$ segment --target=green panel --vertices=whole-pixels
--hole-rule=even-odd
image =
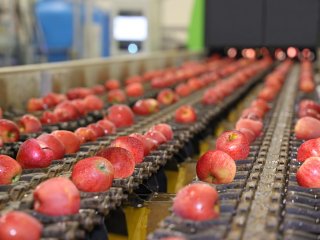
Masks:
[[[194,0],[194,5],[190,25],[189,23],[188,36],[188,49],[191,50],[203,50],[204,48],[204,29],[205,9],[205,0]]]

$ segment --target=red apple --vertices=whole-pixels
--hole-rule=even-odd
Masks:
[[[87,110],[90,111],[100,110],[103,109],[104,104],[102,100],[98,97],[94,95],[90,95],[86,97],[85,96],[84,100],[83,100]]]
[[[310,93],[314,91],[315,89],[315,83],[313,81],[309,80],[304,80],[306,81],[300,81],[299,86],[300,91],[307,93]]]
[[[297,160],[301,162],[303,162],[307,159],[311,157],[320,157],[320,138],[315,138],[317,139],[311,139],[305,142],[298,148],[297,155]]]
[[[146,132],[144,136],[153,140],[158,144],[156,145],[160,145],[168,141],[164,134],[163,135],[160,131],[154,130],[148,130],[150,131]]]
[[[176,98],[178,97],[175,92],[170,89],[164,89],[160,91],[157,96],[157,101],[158,101],[160,105],[170,105],[176,102]]]
[[[0,221],[0,239],[3,240],[40,240],[43,227],[39,221],[33,217],[23,212],[15,211],[10,211],[1,216]]]
[[[105,92],[105,87],[102,85],[98,84],[98,85],[93,86],[91,89],[94,94],[101,95]]]
[[[103,128],[105,136],[106,135],[111,134],[115,134],[116,132],[116,127],[114,123],[106,119],[102,119],[104,120],[99,120],[96,124]]]
[[[142,99],[137,101],[134,105],[132,109],[133,109],[134,113],[138,114],[139,115],[148,115],[159,111],[160,110],[158,101],[154,99],[150,98],[148,99]]]
[[[113,103],[122,103],[126,101],[127,99],[126,95],[124,91],[120,89],[116,89],[109,91],[107,95],[107,98],[108,102]]]
[[[59,119],[58,118],[53,112],[49,111],[45,111],[42,114],[41,118],[40,116],[40,122],[43,124],[54,124],[59,122]]]
[[[132,175],[134,171],[135,164],[135,160],[133,155],[127,150],[123,148],[119,147],[108,147],[108,148],[100,150],[97,154],[96,156],[99,156],[108,159],[112,164],[114,168],[114,178],[126,178]]]
[[[65,152],[65,148],[61,141],[51,134],[44,133],[37,137],[37,139],[47,144],[49,148],[53,151],[53,159],[56,160],[61,159],[64,157],[66,150]]]
[[[237,130],[244,134],[250,144],[252,142],[256,139],[256,136],[254,132],[250,129],[246,128],[241,128]]]
[[[173,139],[173,135],[174,135],[173,131],[170,125],[165,123],[162,123],[155,125],[149,129],[152,130],[150,131],[155,130],[161,132],[166,138],[168,141],[172,139]]]
[[[80,206],[80,194],[74,183],[67,178],[63,177],[56,177],[45,181],[39,184],[34,191],[33,195],[34,197],[34,210],[43,214],[51,216],[60,216],[76,214],[79,212]]]
[[[51,134],[61,141],[65,148],[66,154],[74,153],[78,151],[80,148],[81,142],[77,135],[70,131],[64,130],[56,130],[51,133]]]
[[[47,95],[43,97],[43,101],[45,105],[49,108],[53,107],[57,105],[61,102],[65,100],[67,100],[66,96],[62,94],[52,93],[48,93]]]
[[[216,190],[211,186],[207,184],[203,183],[195,183],[188,185],[183,188],[179,191],[174,199],[173,208],[173,212],[178,216],[185,219],[196,221],[206,221],[215,219],[219,217],[218,194]]]
[[[294,129],[296,137],[299,139],[307,140],[320,137],[320,120],[310,117],[303,117],[298,120],[295,126],[295,129]]]
[[[133,133],[128,136],[136,138],[142,142],[144,147],[144,156],[147,156],[149,153],[157,148],[157,142],[141,134],[137,133]]]
[[[80,127],[74,131],[74,134],[80,139],[81,143],[82,144],[87,142],[94,141],[98,138],[97,137],[95,133],[91,128],[87,127]]]
[[[46,108],[45,103],[44,103],[42,98],[31,98],[28,100],[27,107],[28,112],[32,112],[44,110]]]
[[[265,88],[261,89],[258,95],[258,98],[264,100],[268,102],[270,102],[275,99],[275,98],[277,94],[277,92],[273,89],[270,87],[263,87]]]
[[[76,186],[80,191],[89,192],[103,192],[108,190],[112,185],[113,180],[114,176],[114,169],[112,164],[106,159],[102,157],[98,157],[94,156],[96,157],[91,157],[81,160],[75,164],[73,168],[72,173],[71,179]]]
[[[117,128],[122,127],[126,127],[131,126],[134,122],[134,115],[132,111],[128,106],[119,104],[118,105],[114,105],[109,108],[108,111],[107,119],[114,123],[115,124]]]
[[[105,135],[104,130],[101,126],[96,123],[91,123],[93,124],[89,124],[87,127],[91,129],[92,129],[96,136],[96,138],[97,138],[101,137]]]
[[[85,116],[89,111],[85,102],[84,99],[75,99],[71,101],[72,105],[76,108],[80,116]]]
[[[261,120],[264,117],[265,113],[265,112],[256,107],[251,107],[244,109],[242,112],[241,117],[243,118],[247,118],[252,119],[252,116],[257,116],[257,118]]]
[[[32,138],[31,138],[22,143],[18,151],[16,159],[24,169],[37,168],[44,168],[49,166],[54,158],[54,154],[47,144],[39,140]]]
[[[320,157],[311,157],[307,159],[306,159],[300,167],[297,172],[296,176],[298,184],[303,187],[312,188],[320,188]]]
[[[123,136],[115,139],[110,145],[112,147],[120,147],[125,149],[129,151],[133,156],[136,164],[142,162],[144,157],[144,146],[142,141],[136,138],[128,136]]]
[[[269,105],[265,100],[261,99],[257,99],[251,102],[251,107],[255,107],[259,109],[265,113],[268,111],[269,111],[270,107]]]
[[[63,101],[56,106],[53,112],[57,117],[60,122],[64,122],[74,120],[78,118],[79,118],[80,114],[76,107],[72,103],[71,101]]]
[[[250,150],[250,147],[249,142],[244,134],[239,131],[233,130],[231,131],[227,131],[220,135],[218,138],[216,142],[216,149],[222,151],[226,153],[234,159],[232,160],[241,160],[246,159],[249,154]]]
[[[71,100],[81,98],[85,98],[85,97],[90,95],[93,94],[92,90],[88,88],[82,87],[78,87],[76,88],[75,88],[68,90],[67,94],[66,94],[69,100]]]
[[[0,119],[0,138],[4,143],[11,142],[15,142],[19,140],[20,136],[20,134],[18,126],[12,121],[5,119]]]
[[[222,96],[221,92],[219,92],[217,88],[208,88],[204,93],[201,100],[202,104],[206,105],[210,105],[217,104],[221,99],[222,101],[223,96]]]
[[[263,127],[263,123],[260,121],[255,120],[251,119],[245,119],[241,118],[243,119],[238,120],[236,124],[236,130],[240,130],[242,128],[246,128],[251,130],[255,133],[256,137],[260,135],[262,131]]]
[[[186,105],[184,105],[180,107],[175,111],[175,121],[179,123],[192,123],[196,121],[197,119],[197,115],[195,110],[192,106]]]
[[[175,92],[181,97],[185,97],[191,94],[192,91],[190,87],[186,84],[184,83],[179,84],[175,89]]]
[[[0,155],[0,185],[6,185],[17,182],[19,179],[22,172],[22,169],[18,162],[14,159],[8,156],[4,155]]]
[[[215,151],[210,150],[200,157],[200,158],[197,162],[196,168],[196,172],[199,179],[206,182],[216,184],[224,184],[231,183],[235,177],[236,171],[236,165],[234,160],[226,153],[222,151],[218,150],[213,150]]]
[[[306,99],[299,101],[299,109],[312,109],[319,113],[320,113],[320,104],[319,104],[316,102],[312,100]]]
[[[112,90],[121,88],[120,87],[120,83],[119,81],[114,79],[109,79],[111,80],[107,80],[104,84],[104,85],[107,90]]]
[[[143,95],[144,93],[144,88],[142,84],[143,83],[132,83],[130,84],[125,87],[125,91],[127,95],[127,96],[132,97],[139,97]]]
[[[143,81],[143,78],[141,76],[135,75],[136,76],[132,76],[127,79],[126,78],[125,84],[128,85],[134,83],[139,83]]]
[[[33,133],[41,131],[42,127],[42,125],[40,121],[37,117],[34,116],[29,114],[25,114],[20,118],[18,123],[20,130],[20,132],[25,133]]]

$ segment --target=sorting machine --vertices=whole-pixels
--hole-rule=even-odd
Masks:
[[[296,102],[305,97],[319,101],[317,93],[303,94],[298,90],[298,75],[300,66],[298,62],[293,65],[286,77],[286,82],[278,97],[271,104],[272,108],[265,118],[263,134],[251,145],[249,158],[237,162],[237,171],[235,179],[231,184],[217,185],[221,215],[217,220],[201,222],[185,220],[174,215],[169,210],[181,176],[171,177],[169,172],[181,173],[181,166],[186,163],[193,167],[197,159],[205,150],[214,148],[214,141],[221,131],[233,128],[241,110],[255,97],[266,75],[272,71],[280,62],[274,62],[256,74],[245,84],[216,105],[203,105],[200,100],[205,89],[201,89],[171,105],[163,108],[158,112],[146,117],[136,116],[134,125],[127,128],[119,129],[116,134],[103,137],[96,141],[83,144],[79,152],[65,156],[62,161],[54,161],[48,168],[24,170],[20,180],[12,185],[0,186],[0,214],[15,209],[27,212],[41,221],[44,226],[42,239],[119,239],[123,236],[133,239],[160,239],[174,236],[189,239],[318,239],[320,234],[318,207],[319,203],[319,189],[308,189],[298,186],[295,177],[298,164],[296,157],[297,147],[302,143],[294,137],[293,128],[296,118]],[[81,209],[78,214],[68,216],[56,217],[42,215],[33,210],[33,200],[32,193],[35,187],[46,179],[58,176],[69,176],[73,166],[79,160],[93,155],[110,144],[117,137],[136,132],[142,133],[155,123],[169,123],[174,131],[174,138],[161,146],[146,157],[142,163],[136,165],[133,175],[125,179],[115,179],[111,189],[102,193],[89,193],[81,192]],[[0,76],[1,106],[5,109],[5,118],[13,119],[23,114],[26,100],[34,96],[40,96],[50,91],[63,92],[72,87],[79,86],[90,86],[97,83],[103,83],[106,79],[115,77],[123,79],[135,74],[142,74],[147,70],[178,66],[187,60],[206,61],[204,53],[170,52],[109,60],[85,60],[72,63],[51,64],[1,69]],[[73,130],[102,118],[110,105],[107,101],[103,110],[92,112],[78,120],[44,126],[42,132],[51,132],[57,129]],[[184,103],[194,106],[199,117],[195,123],[185,125],[176,123],[173,118],[175,110]],[[15,157],[19,147],[26,139],[40,135],[41,132],[21,136],[19,142],[6,144],[0,149],[0,153]],[[219,75],[218,81],[225,81],[234,72],[225,72],[222,67],[210,71]],[[197,180],[194,168],[185,173],[189,176],[181,185]],[[150,88],[144,97],[155,97],[159,90]],[[131,105],[138,99],[130,98],[126,104]],[[150,222],[156,222],[157,227],[151,226]],[[208,73],[202,73],[201,77],[206,77]],[[157,210],[162,214],[151,214]],[[149,214],[142,211],[149,208]],[[229,64],[240,60],[234,59]]]

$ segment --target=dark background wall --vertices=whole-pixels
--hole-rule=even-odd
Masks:
[[[320,7],[319,0],[206,0],[205,31],[205,44],[207,48],[216,48],[228,46],[239,47],[258,47],[262,46],[273,47],[285,47],[289,46],[304,47],[313,47],[318,46],[320,29],[319,21]]]

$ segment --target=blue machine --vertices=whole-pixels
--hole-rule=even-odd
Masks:
[[[49,62],[70,60],[71,58],[70,54],[74,41],[74,17],[73,12],[74,6],[70,1],[60,0],[38,0],[35,5],[35,14],[38,27],[39,29],[38,40],[39,49],[41,53],[47,55],[48,60]],[[101,27],[101,51],[100,56],[106,57],[110,55],[109,24],[109,17],[107,13],[95,8],[93,12],[93,22]],[[83,9],[81,19],[84,19]]]

